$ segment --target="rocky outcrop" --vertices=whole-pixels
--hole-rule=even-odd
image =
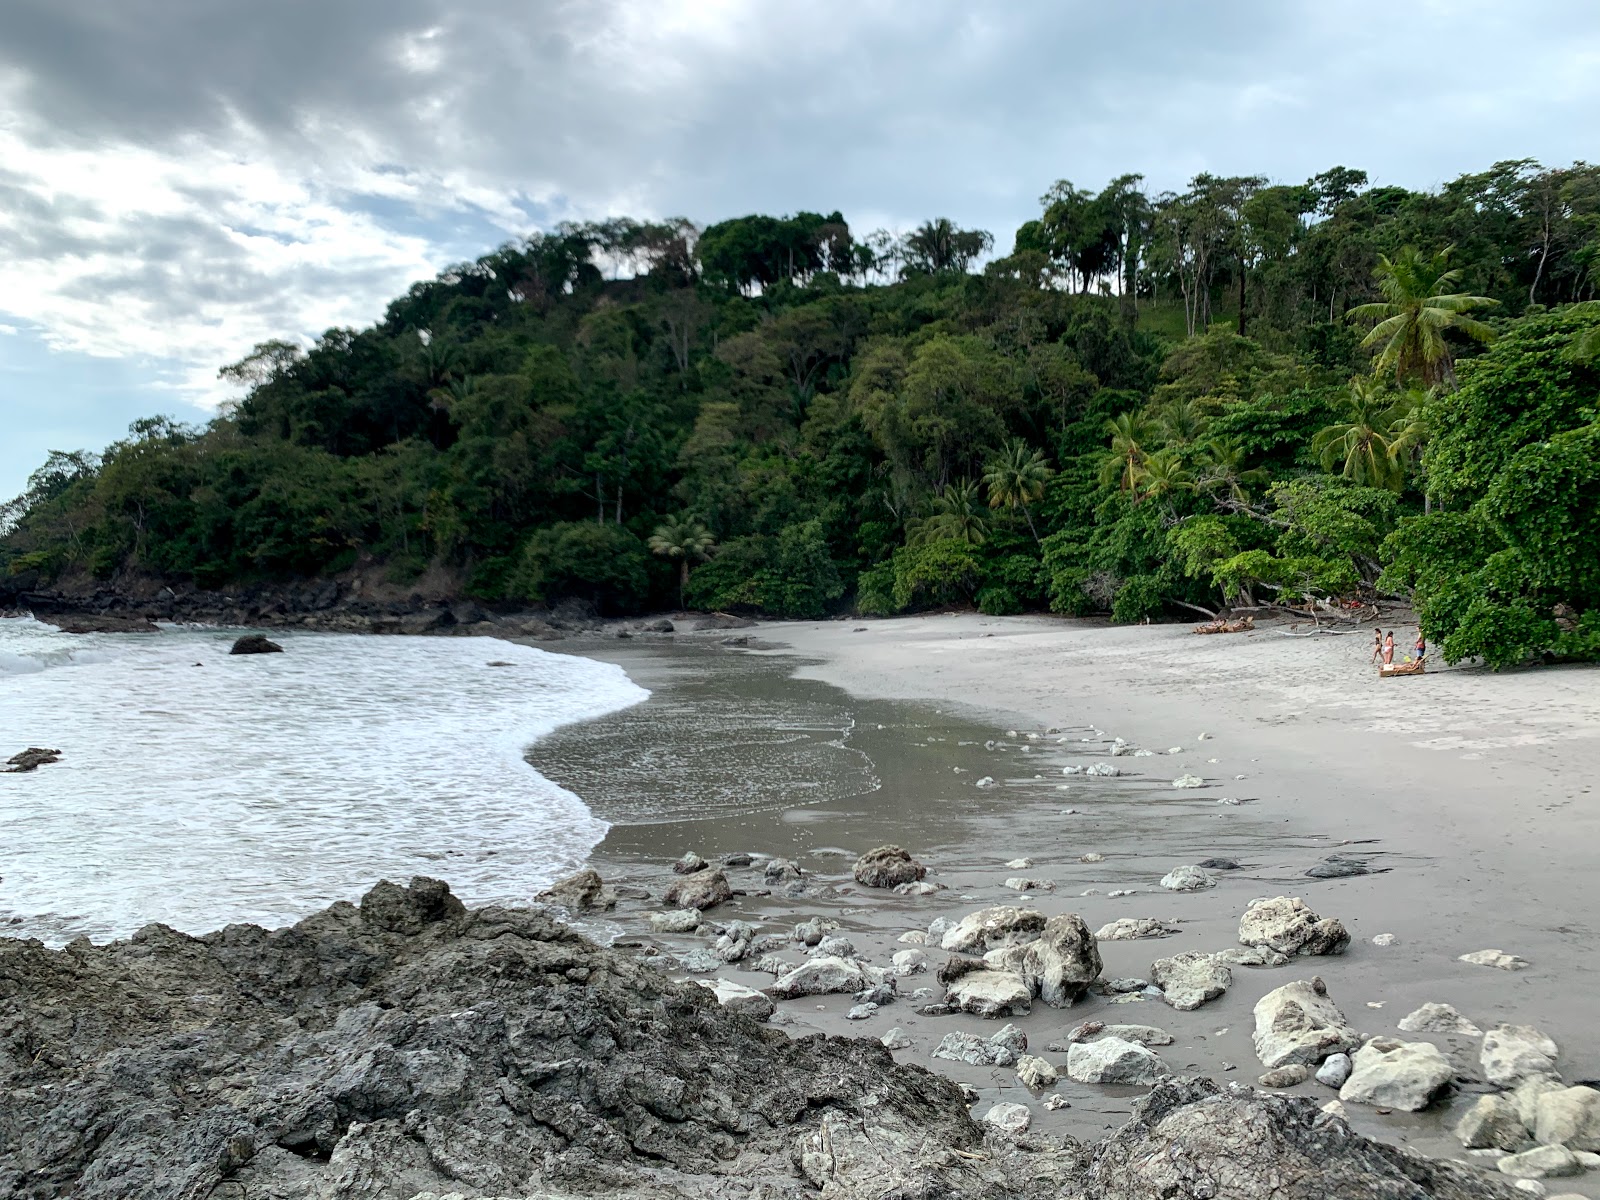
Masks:
[[[949,985],[945,1000],[962,1011],[989,1018],[1027,1015],[1031,1010],[1033,991],[1021,974],[1008,971],[984,969],[965,973]]]
[[[1037,939],[1027,945],[1023,958],[1023,972],[1034,992],[1046,1005],[1057,1008],[1071,1006],[1101,973],[1102,962],[1096,941],[1079,914],[1069,913],[1051,917],[1045,923]]]
[[[672,908],[693,908],[704,911],[732,898],[732,887],[721,869],[706,869],[684,876],[672,884],[662,898],[664,904]]]
[[[1238,937],[1242,946],[1267,949],[1282,955],[1325,955],[1342,953],[1350,941],[1350,934],[1339,920],[1321,918],[1299,898],[1277,897],[1252,904],[1241,918]]]
[[[283,647],[279,644],[262,635],[246,635],[235,640],[229,652],[230,655],[254,655],[278,653],[283,653]]]
[[[1254,1045],[1261,1062],[1269,1069],[1292,1065],[1315,1066],[1331,1055],[1355,1050],[1361,1043],[1360,1035],[1353,1029],[1327,993],[1326,986],[1319,977],[1308,981],[1296,981],[1268,992],[1254,1007]]]
[[[886,845],[870,850],[855,862],[852,875],[861,886],[876,888],[891,888],[920,881],[926,876],[926,867],[898,845]]]
[[[30,747],[6,759],[6,765],[0,769],[0,773],[24,773],[34,771],[39,767],[60,761],[62,757],[61,750],[38,747]]]
[[[942,949],[957,953],[982,952],[1034,940],[1044,928],[1046,919],[1041,912],[1009,906],[994,906],[967,914],[953,927],[943,933],[940,943]]]
[[[1340,1090],[1340,1101],[1416,1112],[1427,1106],[1449,1086],[1454,1073],[1443,1054],[1432,1043],[1408,1043],[1389,1038],[1378,1037],[1371,1039],[1354,1054],[1352,1074]]]
[[[1136,1104],[1132,1121],[1094,1150],[1090,1163],[1077,1184],[1063,1193],[1064,1200],[1185,1200],[1202,1197],[1235,1200],[1366,1200],[1428,1197],[1432,1200],[1509,1200],[1522,1194],[1461,1164],[1430,1160],[1356,1134],[1346,1122],[1306,1099],[1223,1088],[1208,1080],[1167,1080]]]

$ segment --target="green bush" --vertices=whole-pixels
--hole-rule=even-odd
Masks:
[[[639,539],[622,527],[585,521],[555,525],[535,532],[525,544],[518,567],[507,576],[506,596],[545,604],[572,597],[588,600],[603,612],[627,613],[641,610],[649,600],[648,555]]]

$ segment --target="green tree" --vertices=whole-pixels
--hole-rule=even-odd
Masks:
[[[1393,453],[1394,446],[1391,433],[1397,418],[1392,399],[1372,380],[1359,376],[1352,380],[1343,407],[1343,420],[1320,430],[1312,440],[1312,449],[1324,470],[1335,471],[1358,485],[1399,489],[1404,475]]]
[[[1055,474],[1043,452],[1033,449],[1020,439],[1012,439],[999,456],[991,460],[983,477],[991,509],[1021,509],[1037,544],[1039,538],[1029,506],[1042,498],[1046,485]]]
[[[652,554],[677,562],[679,605],[683,606],[692,564],[708,560],[717,541],[714,536],[701,522],[686,514],[659,524],[649,538],[647,544]]]
[[[1157,436],[1157,428],[1153,422],[1135,413],[1122,413],[1106,422],[1105,428],[1111,439],[1110,448],[1102,457],[1099,475],[1101,483],[1131,493],[1136,490],[1140,472],[1150,452],[1148,448]]]
[[[930,501],[930,515],[914,520],[908,534],[908,544],[920,544],[938,541],[955,541],[972,546],[981,546],[988,540],[988,525],[983,515],[984,509],[978,485],[967,478],[947,484]]]
[[[1466,314],[1497,304],[1492,298],[1451,291],[1462,279],[1462,270],[1447,266],[1453,246],[1426,257],[1414,247],[1406,246],[1393,259],[1382,255],[1374,275],[1383,301],[1355,306],[1347,315],[1348,321],[1373,325],[1361,343],[1364,348],[1381,348],[1374,364],[1374,373],[1392,372],[1398,384],[1417,379],[1425,386],[1454,381],[1454,361],[1447,335],[1451,330],[1478,342],[1489,343],[1496,337],[1492,328]]]

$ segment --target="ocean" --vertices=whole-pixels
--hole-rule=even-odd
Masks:
[[[572,792],[554,784],[525,762],[527,748],[554,729],[637,705],[649,695],[615,665],[486,638],[413,638],[273,632],[285,654],[229,656],[237,630],[166,628],[153,635],[67,635],[27,617],[0,619],[0,761],[31,745],[59,749],[63,760],[24,774],[0,774],[0,934],[39,938],[50,944],[124,937],[155,919],[194,934],[242,921],[277,927],[360,893],[380,878],[444,877],[467,903],[526,902],[546,884],[581,865],[609,828]]]

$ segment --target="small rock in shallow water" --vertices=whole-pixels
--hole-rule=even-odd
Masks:
[[[30,747],[8,758],[6,768],[0,769],[0,773],[24,773],[36,770],[39,766],[46,765],[60,761],[62,756],[60,750],[38,747]]]
[[[1241,869],[1241,865],[1237,860],[1229,858],[1208,858],[1202,860],[1196,865],[1207,870],[1233,871]]]
[[[237,639],[230,650],[230,655],[249,655],[279,653],[283,652],[282,646],[261,635],[247,635]]]
[[[704,910],[714,907],[732,898],[732,889],[724,873],[719,869],[709,869],[685,876],[673,884],[663,896],[663,903],[675,908],[693,908]]]
[[[1018,1080],[1031,1089],[1038,1090],[1055,1083],[1059,1078],[1059,1071],[1045,1059],[1029,1054],[1022,1054],[1019,1059],[1016,1068]]]
[[[584,868],[571,876],[554,884],[548,889],[538,894],[536,899],[543,903],[561,906],[573,911],[608,910],[615,907],[618,897],[615,891],[607,887],[599,874],[592,868]]]
[[[734,868],[747,867],[752,865],[754,861],[752,854],[740,852],[724,856],[720,861],[723,866]]]
[[[1458,961],[1475,965],[1485,966],[1508,971],[1524,970],[1529,964],[1526,960],[1513,954],[1509,954],[1498,949],[1487,949],[1459,956]]]
[[[1340,856],[1330,856],[1306,870],[1305,875],[1312,878],[1338,878],[1371,874],[1371,869],[1365,862]]]
[[[923,896],[936,895],[943,889],[941,885],[931,883],[923,880],[898,884],[892,890],[897,894],[907,896]]]
[[[702,915],[698,909],[682,909],[650,914],[650,925],[658,932],[665,933],[688,933],[698,929],[702,921]]]
[[[689,875],[707,869],[709,865],[703,857],[693,851],[689,851],[673,864],[672,870],[677,875]]]
[[[889,888],[922,880],[926,874],[926,867],[898,845],[886,845],[872,849],[858,859],[853,868],[853,878],[864,887]]]
[[[1044,891],[1054,891],[1056,886],[1054,882],[1049,880],[1020,877],[1013,877],[1003,881],[1003,886],[1009,889],[1021,892]]]

